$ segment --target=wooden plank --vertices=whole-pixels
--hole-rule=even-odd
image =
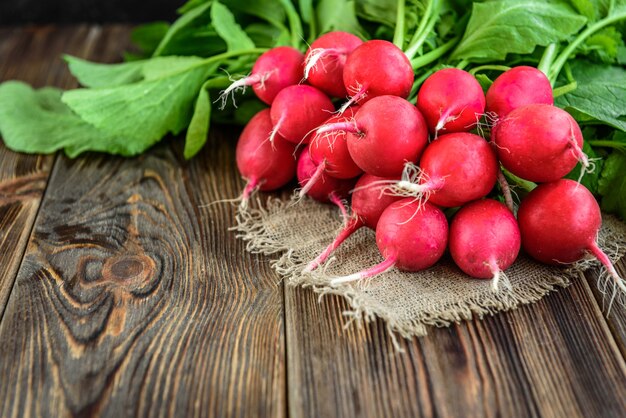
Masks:
[[[429,336],[402,343],[405,353],[396,353],[381,321],[358,328],[353,325],[340,332],[345,320],[340,313],[348,307],[339,297],[325,297],[319,305],[316,294],[309,290],[286,288],[286,313],[289,383],[289,410],[292,417],[332,416],[337,417],[427,417],[431,416],[448,417],[600,417],[619,416],[626,408],[626,365],[593,299],[589,297],[584,279],[569,288],[550,295],[535,304],[510,312],[441,329],[431,329]]]
[[[91,156],[73,161],[60,157],[52,174],[17,281],[0,328],[0,376],[16,385],[0,385],[0,417],[39,415],[45,410],[52,416],[212,416],[281,416],[285,415],[283,307],[283,290],[267,262],[246,253],[242,243],[227,228],[234,223],[232,206],[226,204],[200,208],[204,203],[238,194],[243,185],[233,169],[234,145],[230,137],[214,140],[210,149],[186,167],[165,144],[137,159]]]
[[[35,217],[54,160],[54,156],[40,156],[19,154],[9,151],[0,140],[0,319],[2,317]],[[61,54],[65,52],[89,57],[93,45],[98,43],[100,29],[91,29],[85,26],[71,28],[65,27],[44,26],[24,28],[0,28],[0,82],[12,79],[24,81],[38,87],[49,85],[65,88],[73,87],[75,83],[61,59]],[[103,59],[111,59],[111,49],[97,51]],[[128,31],[120,26],[117,30]]]
[[[594,296],[598,304],[616,341],[623,356],[626,358],[626,306],[623,305],[626,298],[622,297],[620,302],[614,302],[611,306],[611,311],[608,310],[611,303],[610,294],[611,288],[606,286],[605,282],[598,279],[600,270],[594,269],[585,274],[585,276],[589,284],[589,294]],[[616,269],[622,278],[626,278],[626,259],[622,259],[616,265]]]

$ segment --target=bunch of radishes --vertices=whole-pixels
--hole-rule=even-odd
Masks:
[[[331,280],[333,285],[373,276],[394,267],[411,272],[431,267],[449,249],[456,264],[471,277],[491,279],[495,290],[502,272],[514,262],[522,245],[531,257],[549,264],[571,263],[591,253],[604,264],[617,285],[626,292],[626,286],[595,241],[601,222],[600,210],[592,194],[578,182],[561,179],[579,162],[589,164],[582,150],[583,136],[574,118],[553,104],[552,87],[543,73],[533,67],[515,67],[498,77],[485,95],[478,81],[467,71],[449,67],[435,72],[419,87],[416,106],[406,100],[415,81],[411,64],[403,52],[390,42],[379,40],[364,41],[346,32],[331,32],[314,41],[305,55],[290,47],[277,47],[260,56],[249,76],[238,81],[223,93],[225,98],[241,87],[252,86],[257,96],[271,107],[253,117],[241,134],[237,148],[237,166],[248,183],[242,195],[244,206],[254,189],[266,191],[281,188],[296,175],[301,187],[300,194],[324,202],[332,201],[344,210],[345,224],[336,239],[305,269],[311,271],[326,261],[330,254],[358,228],[365,226],[376,230],[376,241],[384,262],[360,272]],[[515,176],[541,184],[522,200],[516,220],[512,205],[486,198],[499,180],[503,193],[509,193],[499,164]],[[489,117],[490,141],[472,132],[486,113]],[[449,225],[442,208],[460,208]],[[351,216],[345,209],[341,200],[351,196]],[[330,96],[345,101],[334,104]]]

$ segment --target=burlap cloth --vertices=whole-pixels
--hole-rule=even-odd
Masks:
[[[376,317],[383,318],[391,334],[398,333],[407,338],[426,335],[428,326],[447,326],[452,323],[516,308],[520,305],[537,301],[558,286],[566,287],[587,268],[598,268],[599,263],[588,260],[564,267],[547,266],[534,262],[523,254],[506,272],[510,287],[501,286],[499,292],[493,293],[489,280],[471,279],[458,269],[447,254],[432,268],[414,274],[394,270],[369,280],[335,287],[329,287],[329,278],[357,272],[382,260],[375,243],[375,232],[363,227],[339,247],[326,266],[310,273],[302,274],[303,267],[318,255],[332,240],[343,224],[337,207],[318,203],[307,198],[297,203],[270,197],[264,208],[241,211],[237,217],[237,225],[233,228],[247,243],[247,251],[277,256],[271,266],[291,285],[311,286],[315,292],[322,294],[336,294],[346,298],[352,310],[343,314],[353,319],[371,321]],[[626,225],[612,216],[605,215],[599,238],[600,245],[615,262],[626,252]],[[606,294],[606,306],[612,303],[613,283],[601,274],[598,285]]]

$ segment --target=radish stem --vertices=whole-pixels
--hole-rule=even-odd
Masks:
[[[574,81],[572,82],[554,89],[553,90],[553,97],[555,98],[571,92],[577,89],[577,83],[578,82]]]
[[[445,54],[455,46],[461,38],[460,36],[457,36],[437,48],[432,50],[425,54],[411,60],[411,65],[414,70],[420,68],[429,64],[435,61]],[[422,82],[416,84],[420,85]]]
[[[488,70],[492,70],[504,72],[510,70],[511,68],[512,67],[501,65],[483,65],[475,67],[468,71],[470,74],[474,75],[478,72]]]
[[[514,212],[514,204],[510,188],[508,183],[501,169],[497,172],[497,180],[502,192],[506,205],[513,214]]]
[[[396,25],[394,33],[393,42],[399,49],[403,49],[404,45],[405,27],[405,0],[398,0],[397,4]]]
[[[555,43],[551,43],[545,49],[538,66],[537,69],[541,71],[548,77],[549,77],[550,68],[554,60],[555,56],[557,52],[557,46]]]
[[[422,46],[428,36],[432,31],[438,19],[439,4],[439,0],[430,0],[427,5],[425,12],[417,29],[413,36],[405,53],[411,61],[417,52]]]
[[[612,15],[610,14],[606,17],[589,26],[581,33],[577,36],[575,40],[568,45],[559,55],[551,66],[547,75],[553,86],[561,70],[571,55],[582,42],[590,36],[601,29],[622,19],[626,19],[626,10]],[[541,70],[545,72],[543,68],[538,68]]]

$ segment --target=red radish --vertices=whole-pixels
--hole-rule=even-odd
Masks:
[[[272,128],[269,109],[264,109],[256,114],[248,123],[240,135],[236,149],[236,162],[240,173],[248,181],[242,196],[242,207],[246,206],[252,191],[257,188],[263,191],[269,191],[278,189],[290,181],[296,175],[295,145],[285,140],[280,136],[275,136],[273,144],[266,140]]]
[[[313,270],[326,261],[333,251],[350,236],[359,229],[364,226],[375,229],[382,212],[392,203],[402,198],[400,197],[383,193],[382,187],[370,187],[370,184],[374,184],[379,182],[392,181],[396,179],[378,177],[367,174],[363,174],[358,180],[352,193],[352,215],[333,241],[317,258],[309,263],[305,269],[307,272]]]
[[[492,138],[496,146],[498,157],[505,168],[517,176],[533,182],[547,182],[556,180],[568,174],[575,166],[579,160],[586,168],[589,164],[587,157],[582,151],[583,139],[581,131],[577,123],[566,111],[554,106],[543,104],[532,104],[513,110],[498,124],[497,130],[493,133]]]
[[[253,67],[249,76],[237,80],[231,84],[228,88],[221,92],[219,100],[222,102],[222,108],[224,107],[229,96],[239,89],[244,90],[247,86],[251,86],[259,99],[267,104],[271,105],[274,99],[279,92],[286,87],[299,84],[303,76],[302,68],[304,60],[304,56],[301,52],[294,48],[286,46],[282,46],[271,49],[259,56]]]
[[[432,266],[440,259],[446,248],[448,233],[448,225],[445,215],[440,209],[433,205],[416,201],[410,197],[395,202],[388,206],[381,215],[376,228],[376,242],[384,261],[370,268],[360,272],[331,280],[331,286],[371,277],[385,272],[394,267],[404,271],[419,271]]]
[[[591,254],[605,266],[609,274],[622,291],[626,293],[626,285],[615,269],[608,257],[599,247],[596,240],[602,222],[600,209],[593,195],[583,186],[572,180],[560,179],[555,181],[540,185],[528,194],[521,203],[518,213],[518,220],[520,228],[523,248],[530,256],[543,263],[550,264],[570,263],[580,260],[587,254]]]
[[[393,179],[374,176],[366,173],[359,178],[352,192],[351,204],[353,213],[364,226],[375,229],[384,210],[392,203],[399,200],[403,198],[385,193],[381,187],[376,187],[375,184],[385,180],[395,180]],[[374,184],[374,188],[369,186]]]
[[[440,131],[444,133],[459,132],[468,132],[476,126],[485,109],[485,98],[482,88],[474,76],[463,70],[452,68],[445,68],[434,73],[426,79],[418,91],[417,106],[424,116],[431,133],[437,135]]]
[[[456,214],[450,225],[449,248],[452,257],[457,266],[467,274],[475,278],[492,279],[492,286],[494,291],[498,291],[498,285],[502,272],[508,268],[517,258],[521,244],[520,231],[516,220],[512,213],[503,203],[490,199],[484,199],[472,202],[462,207]]]
[[[334,106],[328,97],[322,92],[314,87],[306,85],[297,85],[284,88],[276,97],[273,102],[271,108],[271,119],[274,126],[270,139],[271,143],[275,134],[279,134],[286,139],[296,144],[307,143],[310,141],[312,131],[329,118],[334,111]]]
[[[553,92],[550,82],[544,73],[536,68],[528,66],[519,66],[510,69],[500,75],[489,88],[486,95],[486,111],[494,113],[498,119],[502,119],[513,110],[520,107],[531,104],[542,104],[553,105]]]
[[[384,177],[396,177],[400,175],[406,162],[413,162],[417,160],[426,146],[428,139],[428,133],[424,119],[418,110],[406,100],[396,96],[379,96],[369,101],[359,108],[352,121],[324,125],[317,129],[317,134],[323,134],[328,132],[341,131],[349,132],[347,140],[349,153],[356,165],[369,174]]]
[[[497,174],[499,169],[495,153],[490,145],[482,137],[469,133],[453,133],[444,135],[429,145],[422,155],[419,168],[411,164],[406,165],[402,180],[389,185],[392,193],[404,196],[413,196],[419,198],[427,199],[434,204],[445,207],[456,207],[485,196],[492,190],[497,180]]]
[[[321,170],[317,170],[317,165],[311,160],[308,145],[301,153],[297,162],[297,178],[302,187],[308,186],[307,190],[301,195],[305,194],[318,201],[323,202],[330,202],[334,200],[333,195],[339,198],[347,197],[355,183],[356,179],[337,179],[327,175]],[[317,175],[319,178],[312,178],[313,175]]]
[[[305,64],[304,77],[310,84],[318,88],[331,96],[342,98],[347,96],[347,92],[343,83],[343,72],[345,63],[348,55],[356,48],[364,42],[355,35],[346,32],[336,31],[324,34],[318,38],[312,43],[307,52],[304,59]]]
[[[343,179],[353,178],[359,175],[363,172],[354,162],[348,151],[347,138],[347,133],[344,131],[334,131],[315,135],[310,143],[309,151],[312,159],[318,166],[324,169],[325,173],[333,177]],[[326,125],[341,122],[347,122],[352,119],[359,106],[348,108],[343,114],[333,116],[324,123]]]
[[[355,103],[362,104],[375,97],[385,95],[392,95],[407,98],[411,90],[414,78],[414,74],[409,60],[402,50],[390,42],[382,40],[370,40],[357,47],[348,57],[344,66],[343,81],[345,88],[353,96],[342,108],[342,110]]]

